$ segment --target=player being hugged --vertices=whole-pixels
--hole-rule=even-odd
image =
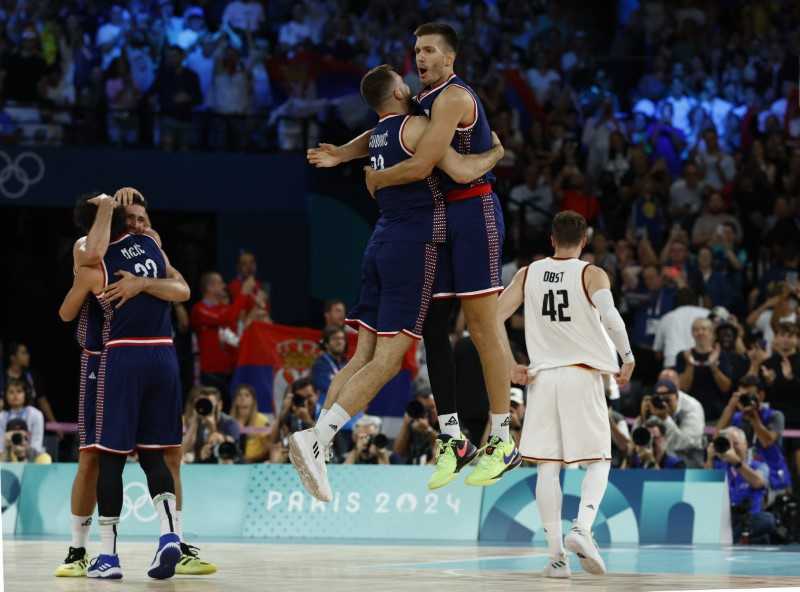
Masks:
[[[520,447],[523,458],[538,463],[536,499],[549,547],[550,559],[542,572],[545,577],[565,578],[571,576],[564,546],[579,556],[581,565],[587,572],[597,575],[605,574],[605,566],[592,535],[591,529],[607,485],[611,458],[611,441],[603,375],[612,375],[620,387],[629,381],[634,367],[634,361],[624,323],[614,304],[609,280],[604,270],[579,259],[586,242],[586,221],[580,214],[568,210],[555,215],[551,240],[556,254],[521,269],[499,299],[498,320],[502,325],[524,302],[526,343],[531,363],[529,368],[509,360],[513,383],[528,384],[527,406]],[[561,464],[589,463],[583,481],[578,515],[573,527],[562,542],[561,510],[562,498],[559,476]],[[623,362],[621,368],[609,342],[615,346]]]

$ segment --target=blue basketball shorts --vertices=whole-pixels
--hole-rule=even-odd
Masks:
[[[493,193],[447,202],[446,206],[447,224],[447,249],[443,250],[437,263],[437,278],[433,289],[434,298],[458,297],[463,298],[477,297],[502,291],[501,259],[505,230],[502,212],[497,196]]]
[[[348,313],[346,321],[352,327],[363,327],[379,336],[391,336],[402,332],[417,340],[421,338],[423,324],[426,318],[432,294],[440,245],[414,242],[370,242],[366,248],[363,261],[361,294],[358,304]]]
[[[130,453],[137,448],[160,449],[180,446],[182,437],[180,372],[174,345],[116,345],[111,340],[102,353],[98,377],[96,415],[96,447],[101,450],[118,453]],[[135,340],[124,340],[128,343]]]
[[[78,423],[79,450],[93,448],[96,443],[96,425],[95,421],[97,385],[101,360],[101,352],[93,352],[84,349],[81,353],[80,360],[80,385]]]

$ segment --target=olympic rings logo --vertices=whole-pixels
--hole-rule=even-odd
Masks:
[[[140,522],[149,522],[158,517],[155,509],[152,504],[152,500],[150,496],[148,488],[141,482],[134,482],[126,485],[123,491],[123,507],[120,521],[123,521],[132,514]],[[137,489],[141,492],[135,499],[131,493],[133,489]],[[150,512],[139,512],[144,508],[150,508]]]
[[[4,151],[0,151],[0,188],[0,194],[9,199],[17,199],[26,194],[30,186],[40,182],[45,175],[45,165],[43,159],[35,153],[28,151],[20,153],[13,159]],[[10,189],[7,184],[11,181],[12,177],[16,180],[11,186],[19,185],[18,190]],[[22,166],[24,162],[27,166]]]

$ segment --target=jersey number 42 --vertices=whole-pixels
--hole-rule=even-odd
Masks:
[[[566,316],[565,311],[569,305],[567,290],[550,290],[544,294],[542,309],[542,316],[549,316],[551,321],[570,321],[572,317]],[[556,294],[560,301],[556,305]]]

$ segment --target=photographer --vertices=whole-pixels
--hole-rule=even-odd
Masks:
[[[633,450],[624,463],[622,468],[669,469],[685,469],[686,465],[684,461],[677,457],[670,455],[666,452],[666,426],[659,418],[652,416],[646,421],[644,426],[634,428],[631,437]]]
[[[8,421],[4,437],[4,449],[2,453],[2,462],[15,462],[45,464],[49,464],[53,461],[48,453],[39,451],[31,446],[31,434],[25,421],[20,418],[15,418]]]
[[[754,460],[747,461],[747,441],[744,433],[739,427],[729,427],[722,430],[719,435],[707,448],[706,468],[722,469],[726,471],[732,512],[733,542],[743,541],[743,535],[748,534],[745,542],[769,544],[771,535],[775,530],[776,525],[774,515],[763,511],[763,502],[766,495],[769,476],[769,468],[765,463]]]
[[[388,441],[386,436],[380,433],[382,422],[378,416],[362,415],[355,424],[352,436],[355,445],[345,458],[342,464],[381,464],[386,465],[390,464],[389,456],[387,451]]]
[[[703,466],[703,432],[705,421],[702,405],[694,398],[678,389],[676,383],[670,379],[663,379],[656,382],[654,394],[643,397],[641,404],[641,412],[633,427],[642,427],[650,417],[657,417],[665,427],[666,452],[683,460],[690,469]],[[676,375],[673,369],[661,371],[660,377]]]
[[[318,391],[312,378],[304,377],[296,380],[289,387],[280,410],[276,427],[270,434],[271,449],[269,462],[276,463],[283,463],[288,462],[288,443],[289,437],[292,433],[315,427],[313,417],[317,402]]]
[[[787,463],[780,448],[784,426],[784,417],[781,412],[767,407],[763,402],[766,394],[763,382],[756,376],[750,375],[742,378],[739,383],[739,388],[732,396],[716,426],[715,438],[721,430],[731,425],[741,428],[750,447],[754,447],[757,459],[766,463],[769,468],[769,486],[772,491],[781,490],[791,486],[791,480]]]
[[[222,411],[222,400],[219,389],[215,387],[203,387],[196,401],[183,438],[181,449],[185,462],[231,464],[235,462],[241,462],[242,454],[238,444],[240,437],[240,427],[234,419]]]
[[[23,419],[31,432],[30,445],[37,450],[44,450],[43,440],[44,436],[44,414],[34,406],[28,385],[24,381],[17,379],[11,379],[6,383],[5,393],[3,398],[4,410],[0,412],[0,425],[5,429],[7,422],[15,418]],[[4,446],[0,448],[0,452],[4,451]]]
[[[431,426],[437,425],[438,417],[436,413],[435,404],[432,393],[425,395],[419,395],[408,403],[403,419],[403,424],[393,445],[393,452],[399,459],[399,464],[428,464],[433,462],[433,448],[439,432]]]

